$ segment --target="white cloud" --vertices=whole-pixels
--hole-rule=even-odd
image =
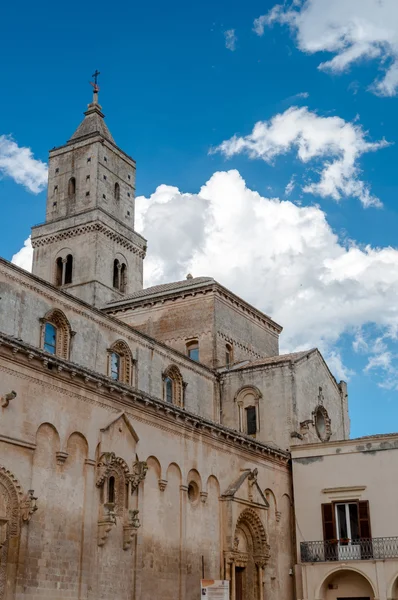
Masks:
[[[19,147],[10,135],[0,135],[0,175],[6,176],[11,178],[17,183],[22,185],[31,192],[36,194],[43,191],[47,183],[47,165],[41,161],[34,158],[31,149],[26,147]]]
[[[295,1],[289,5],[276,5],[266,14],[261,16],[254,21],[254,31],[259,35],[263,35],[265,27],[274,23],[287,24],[295,35],[299,49],[306,53],[327,52],[334,54],[332,59],[320,63],[319,68],[336,73],[348,70],[353,64],[363,60],[378,59],[384,70],[384,76],[373,84],[373,89],[380,95],[391,96],[397,93],[398,83],[398,0],[304,0],[299,2]]]
[[[286,196],[290,196],[293,191],[295,187],[295,177],[293,176],[290,180],[286,186],[285,190],[285,194]]]
[[[30,272],[32,271],[33,250],[31,242],[31,235],[25,241],[23,246],[17,253],[12,256],[11,262],[20,267]]]
[[[230,29],[224,32],[225,41],[225,44],[226,48],[232,51],[236,50],[237,35],[236,37],[235,29]]]
[[[360,125],[348,122],[338,117],[322,117],[311,111],[306,107],[297,107],[293,106],[281,114],[277,114],[269,121],[258,121],[249,135],[242,137],[236,135],[222,143],[210,152],[220,151],[228,158],[241,153],[246,153],[251,159],[261,159],[270,163],[276,157],[295,149],[299,160],[306,164],[312,161],[322,161],[320,180],[316,182],[310,182],[303,187],[303,191],[325,197],[330,197],[337,201],[345,196],[357,197],[365,207],[374,206],[381,206],[380,200],[371,194],[369,187],[360,177],[358,160],[365,153],[375,151],[388,145],[387,141],[370,142],[366,140],[366,135]]]
[[[343,334],[354,336],[365,324],[374,323],[378,338],[398,330],[398,250],[390,247],[376,248],[343,244],[332,231],[322,210],[315,206],[300,207],[289,201],[263,197],[248,188],[238,171],[216,172],[198,193],[182,193],[177,188],[164,185],[159,187],[150,198],[137,197],[137,213],[141,231],[149,240],[148,255],[145,264],[145,286],[161,282],[184,279],[187,273],[212,276],[221,283],[271,316],[284,327],[281,342],[282,351],[287,351],[318,346],[330,360],[331,367],[337,375],[348,377],[350,373],[343,365],[336,346]],[[381,343],[374,346],[380,353],[385,351]]]

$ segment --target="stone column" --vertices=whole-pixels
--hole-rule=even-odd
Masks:
[[[186,536],[186,506],[188,491],[188,486],[184,485],[180,485],[180,546],[179,569],[179,600],[184,600],[185,596],[185,571],[184,548]]]
[[[231,565],[231,600],[236,600],[236,592],[235,573],[235,562],[232,562]]]
[[[68,259],[64,258],[62,260],[62,275],[61,284],[62,286],[65,285],[66,267],[67,260]]]

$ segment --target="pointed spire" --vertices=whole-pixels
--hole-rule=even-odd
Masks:
[[[97,69],[93,75],[94,83],[90,82],[93,87],[93,101],[89,104],[86,112],[84,113],[85,117],[73,135],[68,141],[69,144],[75,142],[81,138],[85,138],[89,136],[100,135],[115,144],[114,140],[104,120],[104,115],[101,111],[102,107],[98,102],[98,97],[99,87],[97,83],[97,76],[100,74]]]

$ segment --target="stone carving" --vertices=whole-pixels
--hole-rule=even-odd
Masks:
[[[119,457],[112,452],[102,454],[97,464],[97,472],[96,487],[103,487],[110,477],[114,478],[114,486],[112,496],[112,502],[110,502],[110,495],[105,499],[109,500],[103,504],[102,513],[98,522],[98,545],[102,547],[105,543],[114,524],[115,526],[117,517],[126,517],[123,527],[123,549],[127,550],[130,546],[140,524],[138,517],[138,510],[127,510],[128,504],[128,490],[130,487],[131,495],[138,487],[140,482],[145,478],[148,467],[145,461],[137,461],[133,464],[131,472],[125,460]],[[106,493],[105,489],[102,493]]]
[[[138,510],[130,510],[127,523],[123,527],[123,549],[128,551],[134,538],[137,532],[137,530],[140,526],[140,522],[137,516],[139,512]]]
[[[128,473],[128,480],[131,484],[131,493],[133,493],[138,486],[140,482],[144,480],[147,472],[148,468],[146,461],[136,461],[133,465],[132,473]]]
[[[6,394],[0,398],[2,408],[7,408],[11,400],[15,399],[17,397],[17,393],[16,392],[12,390],[12,391]]]
[[[38,508],[36,503],[37,499],[34,495],[34,490],[28,490],[20,505],[21,515],[22,521],[29,522],[33,514]]]
[[[257,483],[258,469],[253,469],[248,476],[249,490],[249,499],[252,503],[253,499],[253,486],[257,487]]]
[[[103,546],[105,543],[113,526],[116,524],[116,516],[114,510],[114,503],[105,503],[103,506],[103,510],[102,515],[98,523],[98,538],[97,540],[98,546]]]

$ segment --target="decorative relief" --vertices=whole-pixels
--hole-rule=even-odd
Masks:
[[[20,506],[21,514],[22,521],[29,522],[33,514],[38,508],[36,503],[37,499],[34,495],[34,490],[28,490],[27,494],[21,502]]]
[[[103,547],[109,535],[119,516],[123,519],[123,539],[122,543],[124,551],[129,549],[139,527],[138,510],[128,510],[129,492],[133,494],[145,477],[148,467],[146,461],[137,461],[133,464],[131,472],[125,460],[119,457],[112,452],[102,453],[97,465],[97,474],[96,485],[101,491],[103,502],[98,523],[98,545]]]
[[[44,235],[32,240],[32,244],[33,248],[48,245],[58,241],[72,238],[94,231],[100,232],[110,239],[117,242],[122,247],[138,255],[142,258],[145,258],[146,252],[142,249],[102,224],[97,222],[92,224],[82,226],[69,229],[56,234],[48,235]]]

